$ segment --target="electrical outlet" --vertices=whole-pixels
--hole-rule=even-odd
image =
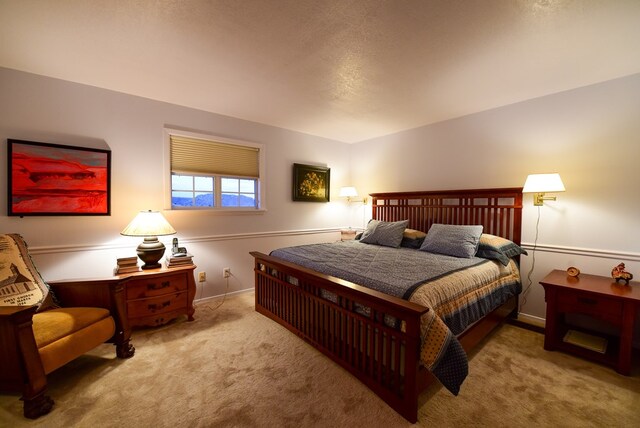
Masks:
[[[229,278],[231,275],[231,271],[229,267],[223,269],[223,278]]]
[[[198,275],[198,282],[205,282],[206,280],[206,272],[199,272]]]

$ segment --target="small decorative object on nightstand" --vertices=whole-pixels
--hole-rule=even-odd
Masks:
[[[559,350],[613,366],[620,374],[629,375],[631,371],[633,334],[635,321],[640,308],[640,288],[637,284],[629,286],[618,284],[609,277],[582,274],[578,277],[568,276],[566,271],[554,270],[539,282],[545,289],[546,311],[546,318],[544,348],[550,351]],[[578,314],[592,318],[594,322],[601,321],[617,329],[619,334],[608,335],[580,328],[572,324],[567,314]]]
[[[567,274],[572,277],[578,277],[580,273],[580,270],[577,268],[572,266],[567,269]]]
[[[612,269],[611,275],[615,280],[617,284],[620,281],[624,281],[625,285],[629,285],[629,281],[633,279],[633,275],[630,273],[625,271],[625,263],[621,263]]]
[[[345,241],[354,240],[356,235],[356,231],[353,229],[345,229],[341,230],[341,241]]]

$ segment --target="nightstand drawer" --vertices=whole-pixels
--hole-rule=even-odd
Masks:
[[[146,278],[134,279],[128,282],[126,288],[126,298],[127,300],[158,296],[166,294],[175,293],[187,290],[187,279],[184,273],[169,275],[165,275],[161,277],[153,278]]]
[[[622,316],[622,303],[618,300],[600,296],[593,294],[576,292],[572,290],[558,290],[557,299],[557,310],[560,312],[579,313],[601,317],[615,322],[620,320]]]
[[[174,311],[178,309],[186,308],[188,303],[187,298],[187,292],[180,292],[182,293],[171,294],[159,297],[140,300],[127,301],[127,311],[128,317],[134,318],[137,317],[142,317]]]

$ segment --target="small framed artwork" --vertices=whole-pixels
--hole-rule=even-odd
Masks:
[[[111,150],[86,148],[54,144],[8,139],[7,143],[8,157],[8,216],[59,215],[110,215]]]
[[[322,202],[329,202],[330,188],[330,169],[325,167],[293,163],[293,201]]]

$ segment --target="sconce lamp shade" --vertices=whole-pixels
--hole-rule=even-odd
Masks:
[[[157,236],[175,234],[175,230],[167,221],[159,211],[140,211],[129,225],[121,232],[122,235],[127,236],[144,237],[144,241],[137,247],[137,255],[144,263],[141,269],[148,269],[161,267],[158,261],[162,258],[165,251],[165,246],[158,240]]]
[[[534,174],[528,175],[523,189],[523,193],[550,192],[564,192],[565,188],[560,176],[558,173],[551,173],[547,174]]]
[[[340,197],[346,197],[349,203],[354,202],[361,202],[364,204],[368,203],[367,202],[367,198],[366,197],[361,200],[358,200],[352,199],[358,196],[358,194],[356,188],[352,186],[347,186],[345,187],[341,187],[339,194]]]
[[[550,192],[564,192],[565,188],[560,176],[558,173],[550,173],[546,174],[534,174],[528,175],[523,189],[523,193],[534,193],[534,206],[541,206],[545,200],[556,200],[556,197],[544,197],[545,193]]]
[[[357,197],[358,195],[357,191],[355,187],[347,186],[348,187],[343,187],[340,189],[339,196],[341,197],[345,197],[349,198],[353,197]]]

